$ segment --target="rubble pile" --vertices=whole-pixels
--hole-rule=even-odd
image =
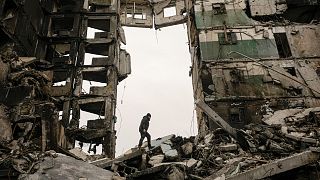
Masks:
[[[50,157],[54,158],[58,156],[57,155],[54,151],[50,151],[42,153],[43,152],[37,151],[32,151],[32,147],[31,149],[30,146],[25,146],[24,149],[16,149],[12,151],[14,152],[9,153],[5,153],[5,151],[1,151],[0,165],[0,169],[4,170],[3,171],[8,173],[8,175],[12,176],[16,176],[19,174],[32,174],[36,172],[36,171],[40,169],[40,164],[46,157]],[[11,166],[15,170],[11,171],[10,171]]]
[[[69,177],[75,179],[82,177],[90,177],[94,179],[104,178],[101,174],[107,174],[111,179],[112,173],[83,161],[95,160],[106,156],[102,155],[96,155],[90,156],[76,149],[72,149],[75,138],[66,136],[68,129],[62,126],[62,121],[63,99],[68,97],[61,97],[51,96],[54,78],[52,68],[53,65],[49,62],[35,57],[24,57],[18,56],[18,52],[19,48],[14,43],[8,42],[0,46],[0,179],[7,179],[24,177],[34,179],[26,175],[38,174],[38,179],[43,179],[41,171],[44,171],[43,164],[51,159],[57,164],[46,165],[46,170],[52,172],[69,171],[62,168],[68,164],[79,164],[78,160],[82,163],[82,167],[88,166],[88,169],[93,166],[93,172],[90,172],[84,168],[81,172],[75,172],[72,174],[65,173],[59,178],[52,173],[50,178],[62,179]],[[61,153],[68,156],[69,160],[65,162],[65,158],[59,158],[55,152]],[[94,171],[104,171],[95,175]],[[69,123],[69,115],[65,117]],[[61,163],[63,167],[56,165]],[[77,156],[82,153],[82,157]]]
[[[87,180],[96,179],[102,179],[111,180],[114,174],[112,172],[102,169],[83,161],[74,159],[75,158],[58,153],[52,153],[54,154],[44,156],[37,164],[37,170],[33,173],[26,174],[22,174],[17,178],[20,180],[31,180],[54,179],[58,180],[62,179],[89,179]]]
[[[250,148],[249,149],[251,153],[259,153],[265,157],[271,159],[286,156],[288,155],[299,151],[300,145],[299,143],[293,141],[285,136],[281,131],[281,126],[277,125],[270,126],[266,125],[258,125],[250,124],[245,126],[246,131],[246,137]]]
[[[113,171],[123,178],[132,179],[220,179],[236,179],[247,173],[251,173],[255,176],[262,177],[256,179],[261,179],[278,174],[292,169],[289,165],[287,170],[278,164],[292,163],[298,163],[295,168],[314,163],[319,159],[318,147],[318,143],[309,142],[304,139],[294,138],[285,133],[282,125],[274,123],[269,125],[267,124],[252,124],[246,125],[243,129],[237,130],[238,134],[246,143],[237,140],[223,129],[219,128],[214,131],[208,132],[206,136],[202,137],[197,136],[188,138],[172,135],[157,139],[151,142],[153,147],[149,150],[146,143],[142,146],[142,149],[134,148],[114,160],[98,160],[91,163]],[[296,123],[288,122],[285,117],[283,120],[286,124],[285,129],[289,129],[299,127],[305,128],[313,122],[312,131],[319,128],[318,123],[313,123],[315,111],[310,111],[304,120]],[[278,172],[274,169],[274,174],[265,172],[260,176],[254,171],[265,171],[269,168],[274,168],[276,162],[282,171]],[[306,161],[302,160],[305,155],[310,161]],[[318,141],[319,137],[314,140]]]
[[[263,120],[266,124],[271,125],[281,125],[282,132],[290,136],[291,135],[292,136],[299,137],[308,142],[312,143],[316,143],[316,139],[319,139],[320,135],[320,130],[319,126],[320,122],[320,107],[315,107],[317,108],[297,109],[289,109],[281,110],[277,111],[270,115],[265,116]]]
[[[13,48],[13,44],[9,43],[0,47],[0,64],[1,68],[0,79],[0,95],[1,93],[0,103],[0,168],[3,172],[0,177],[5,177],[7,171],[8,176],[14,176],[20,173],[23,174],[34,173],[39,168],[39,164],[44,157],[53,155],[44,151],[51,147],[46,145],[50,143],[46,138],[50,135],[50,129],[55,128],[53,119],[55,115],[55,107],[53,103],[53,99],[48,97],[48,91],[49,81],[47,75],[42,71],[32,70],[44,65],[42,62],[36,62],[34,58],[19,58]],[[50,123],[45,125],[44,119]],[[52,127],[47,128],[49,124]]]

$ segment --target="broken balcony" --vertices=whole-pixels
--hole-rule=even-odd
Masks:
[[[74,38],[78,36],[79,29],[81,29],[81,27],[79,27],[79,24],[80,16],[76,16],[72,14],[57,14],[49,16],[49,20],[50,24],[49,29],[47,36],[53,38],[69,38],[73,37]]]
[[[113,46],[114,45],[113,42],[114,42],[113,39],[105,38],[97,38],[93,39],[87,39],[86,42],[87,43],[86,48],[86,52],[88,53],[100,55],[107,56],[109,56],[113,51],[112,52]]]
[[[117,28],[115,25],[116,25],[117,18],[116,17],[112,17],[103,15],[104,16],[98,15],[90,15],[92,16],[87,16],[88,20],[88,27],[89,27],[103,31],[111,33],[113,33],[113,36],[115,36],[115,32]],[[109,37],[111,36],[106,36]]]
[[[94,57],[96,58],[92,58],[92,64],[89,66],[102,66],[102,67],[114,65],[114,60],[113,60],[108,57]]]
[[[89,143],[100,144],[103,142],[103,138],[107,135],[109,127],[105,125],[105,119],[97,119],[95,120],[89,120],[88,119],[86,128],[82,128],[74,130],[71,130],[69,133],[77,140],[84,143]]]
[[[83,79],[84,80],[93,81],[97,82],[106,83],[107,81],[107,68],[103,67],[87,67],[82,69]]]
[[[91,86],[90,89],[89,95],[92,96],[106,96],[104,97],[114,95],[114,93],[113,92],[109,92],[107,87],[105,86],[99,87],[101,86]]]
[[[109,97],[93,97],[89,98],[79,99],[78,102],[79,105],[81,110],[95,114],[102,116],[104,116],[105,112],[106,105],[105,101],[107,100],[111,101],[113,100]]]
[[[102,144],[103,142],[103,136],[104,138],[107,134],[107,130],[106,128],[102,129],[91,129],[87,128],[89,129],[80,129],[72,130],[68,131],[68,135],[75,138],[75,140],[85,143],[89,143]]]
[[[154,23],[156,29],[164,27],[171,26],[184,23],[187,19],[186,15],[185,2],[182,0],[172,0],[168,1],[162,1],[158,2],[154,5],[155,19]]]
[[[152,28],[153,26],[153,18],[152,7],[148,5],[138,5],[134,4],[130,3],[132,4],[126,4],[126,5],[121,7],[121,19],[120,17],[121,23],[122,25],[131,27],[135,27]],[[144,1],[145,3],[148,1]]]
[[[71,80],[69,77],[69,74],[73,71],[71,71],[67,69],[55,69],[57,70],[53,71],[52,72],[50,79],[52,79],[52,85],[50,88],[50,93],[51,95],[56,97],[59,96],[70,96],[72,87]]]
[[[67,12],[81,12],[79,11],[83,10],[83,1],[71,0],[59,0],[57,1],[58,7],[58,12],[62,12],[60,13]]]

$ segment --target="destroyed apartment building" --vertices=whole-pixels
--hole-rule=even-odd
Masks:
[[[319,141],[320,133],[320,2],[315,0],[120,0],[0,0],[0,102],[0,179],[18,178],[23,179],[173,179],[241,179],[320,179],[319,171],[320,147]],[[117,84],[131,74],[129,53],[119,47],[126,42],[123,26],[156,29],[186,23],[192,64],[190,72],[193,81],[194,97],[197,108],[198,130],[199,134],[195,137],[184,138],[171,135],[152,140],[153,149],[141,149],[133,148],[123,155],[115,158],[116,132],[114,128],[117,93]],[[89,151],[95,152],[97,146],[102,145],[102,155],[90,156],[74,147],[76,142],[90,144]],[[99,119],[83,119],[80,115],[81,110],[98,115]],[[93,38],[87,38],[88,28],[98,29]],[[82,88],[85,81],[92,82],[88,93]],[[80,119],[87,122],[86,128],[79,128]],[[84,59],[91,59],[90,64]]]
[[[114,129],[117,92],[117,84],[130,74],[130,55],[124,50],[120,49],[120,44],[125,42],[124,32],[121,27],[119,18],[120,6],[119,1],[47,0],[0,0],[0,13],[1,29],[0,33],[1,81],[1,119],[0,123],[1,141],[0,161],[2,165],[0,178],[12,172],[6,164],[12,164],[19,173],[31,173],[34,168],[33,158],[28,157],[28,154],[37,151],[55,150],[57,152],[66,153],[75,146],[75,141],[90,144],[90,150],[96,151],[96,147],[102,144],[103,154],[114,159],[116,138]],[[98,115],[100,119],[84,119],[88,122],[86,128],[79,128],[80,110]],[[94,34],[94,38],[87,38],[88,28],[97,29],[101,31]],[[83,91],[83,81],[91,81],[90,91]],[[84,62],[88,53],[93,55],[90,63]]]

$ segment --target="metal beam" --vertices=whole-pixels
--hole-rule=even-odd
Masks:
[[[314,163],[320,158],[320,153],[316,152],[308,151],[293,155],[289,157],[274,161],[268,164],[262,165],[256,168],[243,173],[226,178],[226,180],[243,180],[252,179],[256,180],[257,179],[261,179],[285,172],[302,166]]]
[[[229,133],[231,135],[235,137],[237,137],[237,134],[236,129],[235,129],[232,127],[222,118],[212,109],[204,102],[201,100],[196,100],[195,104],[204,112],[219,126]]]

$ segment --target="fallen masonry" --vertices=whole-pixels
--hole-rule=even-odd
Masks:
[[[282,178],[289,179],[319,179],[318,175],[320,155],[320,150],[318,140],[320,134],[312,134],[312,138],[317,142],[308,141],[303,138],[311,138],[309,134],[304,134],[305,137],[295,135],[289,136],[278,123],[284,122],[287,116],[280,116],[284,118],[277,118],[272,115],[278,115],[278,111],[263,120],[266,121],[271,118],[275,119],[272,124],[268,123],[262,124],[250,124],[241,129],[232,129],[237,132],[241,132],[241,140],[247,141],[241,145],[234,137],[234,135],[221,128],[211,131],[204,137],[200,136],[185,138],[179,136],[171,135],[151,141],[153,148],[148,150],[146,142],[141,150],[136,147],[131,149],[124,154],[113,160],[98,160],[91,163],[112,171],[125,179],[191,179],[239,180],[254,179],[278,179]],[[300,124],[310,124],[313,120],[309,119],[314,116],[318,109],[295,109],[293,114],[289,114],[291,118],[298,117]],[[309,131],[319,131],[320,127],[316,122]],[[286,124],[285,128],[298,128],[292,122]],[[171,151],[177,152],[173,159],[171,153],[166,152]],[[247,143],[248,147],[242,145]],[[223,119],[218,118],[222,122],[223,124]]]
[[[297,147],[289,149],[284,149],[283,146],[292,146],[287,142],[289,141],[284,134],[280,136],[280,129],[276,127],[264,125],[257,125],[256,128],[269,128],[273,130],[274,139],[279,139],[272,143],[266,142],[262,145],[261,139],[268,139],[267,135],[263,135],[252,144],[256,149],[246,151],[242,150],[238,143],[222,129],[218,129],[214,132],[210,132],[205,138],[199,139],[196,137],[185,138],[173,136],[162,143],[167,145],[171,143],[171,148],[177,150],[179,156],[174,160],[163,151],[159,145],[149,150],[145,147],[141,150],[137,148],[133,148],[123,155],[115,159],[98,163],[96,160],[90,164],[94,164],[114,172],[120,176],[127,179],[218,179],[242,180],[249,179],[262,179],[266,178],[275,179],[279,177],[284,177],[296,179],[306,176],[311,179],[318,179],[317,172],[319,168],[318,163],[320,156],[320,149],[314,147],[310,144],[304,144],[305,148],[302,149]],[[186,144],[192,143],[192,152],[187,155],[183,152]],[[156,144],[162,138],[152,141],[152,145]],[[250,137],[256,132],[247,132]],[[220,147],[228,147],[222,151]],[[291,144],[298,144],[302,142],[294,142]],[[263,145],[266,148],[258,148]]]
[[[1,171],[0,177],[11,176],[22,180],[78,178],[89,179],[170,179],[174,180],[187,179],[243,180],[248,179],[277,179],[282,178],[299,179],[303,178],[318,179],[319,162],[320,158],[319,135],[320,127],[316,120],[317,108],[310,109],[292,109],[285,111],[276,111],[263,118],[264,124],[250,124],[241,129],[232,128],[227,130],[220,124],[221,128],[217,128],[213,131],[209,131],[204,137],[199,136],[184,138],[179,136],[171,135],[156,139],[151,142],[152,148],[148,150],[146,141],[140,149],[134,147],[122,155],[114,159],[90,156],[79,147],[60,154],[53,151],[42,152],[29,141],[16,140],[10,141],[1,141],[0,158]],[[11,138],[10,132],[1,134],[2,139]],[[224,120],[215,114],[215,120],[224,124]],[[197,102],[205,111],[206,104]],[[208,116],[213,110],[207,109]],[[237,132],[235,136],[232,132]]]

